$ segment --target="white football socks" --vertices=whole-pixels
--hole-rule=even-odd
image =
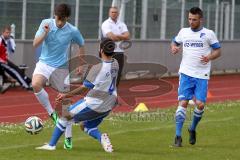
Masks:
[[[41,105],[45,108],[49,115],[51,115],[54,111],[51,104],[50,103],[48,93],[43,89],[41,89],[41,91],[37,93],[35,93],[36,98],[37,98]]]
[[[72,121],[68,121],[67,126],[66,124],[65,137],[68,138],[72,137]]]

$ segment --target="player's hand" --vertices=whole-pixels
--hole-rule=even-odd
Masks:
[[[66,99],[66,94],[59,93],[61,94],[58,94],[55,100],[56,105],[60,104],[65,97]]]
[[[181,47],[173,45],[171,47],[171,53],[173,54],[177,54],[181,49]]]
[[[44,29],[45,33],[48,33],[50,30],[49,24],[48,23],[44,25]]]
[[[200,61],[201,59],[201,63],[205,65],[206,64],[210,61],[209,57],[207,56],[202,55]]]
[[[78,75],[80,76],[84,74],[84,67],[82,66],[80,66],[76,68],[76,73],[75,71],[76,75]]]

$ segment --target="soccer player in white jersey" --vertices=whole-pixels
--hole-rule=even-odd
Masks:
[[[57,142],[60,137],[64,131],[68,120],[72,120],[75,122],[83,122],[83,128],[86,133],[100,142],[103,148],[106,152],[110,152],[114,151],[109,138],[106,133],[101,133],[98,129],[99,124],[101,123],[104,117],[106,117],[116,104],[117,97],[116,84],[117,76],[119,67],[116,59],[112,58],[113,54],[114,54],[115,44],[112,40],[107,38],[108,39],[103,39],[100,45],[100,49],[99,54],[101,58],[102,62],[93,66],[92,67],[83,83],[83,85],[76,89],[66,94],[59,94],[56,99],[56,103],[60,103],[64,98],[68,98],[78,94],[84,93],[85,91],[89,91],[85,97],[69,107],[68,112],[65,116],[60,118],[55,128],[51,139],[49,143],[35,149],[50,150],[55,150]]]
[[[182,60],[180,65],[179,74],[179,82],[178,95],[179,105],[176,111],[175,120],[176,118],[176,134],[174,146],[178,147],[182,147],[182,129],[186,116],[186,109],[188,105],[189,100],[195,99],[196,108],[194,110],[192,122],[188,129],[189,135],[189,143],[193,145],[196,143],[196,128],[198,124],[201,119],[204,112],[204,108],[207,96],[208,85],[208,81],[210,74],[211,61],[219,57],[221,53],[220,49],[221,47],[219,42],[216,36],[213,31],[203,27],[202,25],[203,17],[203,13],[201,9],[197,7],[194,7],[190,9],[188,14],[189,28],[183,28],[179,31],[178,35],[174,38],[171,44],[171,51],[174,55],[181,51],[180,44],[182,47]]]
[[[33,46],[36,47],[40,46],[42,43],[41,50],[41,54],[37,63],[33,74],[32,83],[33,90],[36,97],[40,103],[47,111],[53,120],[56,125],[58,118],[57,114],[54,110],[49,100],[48,94],[45,90],[44,87],[46,83],[49,79],[52,73],[56,70],[60,68],[64,68],[68,71],[68,64],[67,66],[68,56],[68,51],[71,41],[72,41],[78,44],[80,49],[80,54],[84,54],[84,48],[83,50],[84,40],[82,35],[78,29],[69,23],[67,22],[71,14],[71,9],[69,5],[65,4],[60,4],[55,7],[54,13],[56,18],[45,19],[42,21],[36,34],[33,42]],[[65,141],[64,148],[71,149],[72,145],[71,136],[72,136],[71,129],[71,125],[69,124],[66,131],[66,137]]]

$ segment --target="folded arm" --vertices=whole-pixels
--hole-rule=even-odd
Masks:
[[[128,40],[130,39],[130,33],[129,32],[125,32],[120,35],[115,34],[111,32],[109,32],[108,34],[107,32],[107,37],[113,40],[113,41],[117,41]]]

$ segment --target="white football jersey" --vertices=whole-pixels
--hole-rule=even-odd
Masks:
[[[204,28],[198,31],[194,31],[190,28],[182,28],[176,37],[175,36],[174,42],[178,44],[182,44],[183,52],[182,56],[182,60],[180,66],[179,72],[187,75],[193,77],[203,79],[209,79],[210,74],[211,62],[210,60],[207,64],[202,64],[201,61],[201,56],[203,55],[205,56],[211,53],[212,49],[215,49],[220,48],[220,44],[214,32],[211,30]]]
[[[88,74],[84,83],[84,85],[90,88],[92,88],[88,93],[85,98],[84,98],[89,108],[95,111],[100,112],[105,112],[110,110],[115,106],[117,98],[117,96],[116,81],[119,67],[117,61],[113,58],[112,61],[101,61],[103,62],[93,66],[90,70]],[[89,84],[92,85],[92,87],[89,87]]]

